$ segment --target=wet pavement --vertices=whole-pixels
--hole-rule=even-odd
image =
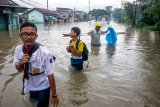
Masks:
[[[53,54],[56,58],[56,69],[55,73],[57,86],[57,89],[59,93],[60,103],[60,107],[125,107],[159,107],[160,103],[160,71],[159,73],[160,65],[160,35],[155,32],[149,32],[127,27],[123,25],[118,24],[111,22],[111,23],[117,32],[125,31],[125,34],[119,34],[117,44],[114,46],[108,46],[105,40],[105,35],[101,35],[101,41],[102,45],[99,47],[94,46],[94,47],[90,45],[90,37],[86,35],[81,36],[81,38],[86,44],[90,52],[89,61],[89,65],[87,68],[87,62],[84,62],[84,71],[80,72],[74,71],[70,66],[70,61],[69,59],[70,55],[65,49],[70,39],[69,37],[63,37],[62,33],[69,33],[71,28],[75,26],[81,27],[82,33],[85,33],[93,29],[95,24],[93,23],[82,22],[80,23],[68,23],[51,25],[51,26],[38,25],[38,33],[39,35],[37,41],[48,48]],[[12,32],[0,31],[0,107],[32,107],[29,101],[23,99],[23,96],[21,95],[22,81],[22,73],[18,74],[12,64],[13,56],[14,49],[16,45],[20,43],[20,40],[17,32]],[[102,29],[106,31],[106,23],[102,23]]]

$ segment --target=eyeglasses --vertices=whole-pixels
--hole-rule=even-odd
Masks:
[[[28,38],[29,35],[32,39],[33,38],[37,36],[37,34],[33,32],[29,33],[25,32],[20,34],[21,35],[25,38]]]

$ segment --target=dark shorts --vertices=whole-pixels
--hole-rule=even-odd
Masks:
[[[38,102],[37,107],[49,107],[50,91],[50,88],[48,88],[43,90],[37,91],[30,91],[30,100],[37,100]]]
[[[71,66],[75,68],[77,70],[82,70],[83,68],[83,60],[81,59],[77,59],[71,58]]]

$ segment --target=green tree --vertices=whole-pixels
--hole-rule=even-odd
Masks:
[[[135,21],[138,26],[152,26],[147,28],[152,28],[153,30],[153,26],[155,30],[159,30],[160,28],[159,29],[160,19],[160,0],[135,0],[133,3],[129,2],[124,2],[123,5],[125,9],[127,16],[129,22],[133,24],[134,24]]]
[[[112,10],[112,6],[106,6],[105,8],[107,17],[110,18],[111,18]]]
[[[107,14],[106,10],[102,9],[94,9],[90,11],[89,10],[89,15],[94,16],[97,22],[99,16],[100,17],[107,15]]]
[[[151,2],[148,3],[150,4],[146,4],[150,7],[145,8],[143,12],[143,17],[142,21],[148,25],[153,25],[157,23],[159,20],[160,22],[160,1],[158,0],[154,0]]]
[[[112,14],[114,21],[118,22],[118,23],[122,22],[123,24],[125,22],[126,18],[125,10],[121,8],[115,8],[112,13]]]
[[[86,21],[87,21],[89,17],[87,13],[84,13],[83,16],[83,20]]]
[[[129,2],[124,2],[123,5],[125,9],[127,16],[128,21],[127,19],[128,23],[134,24],[134,17],[135,19],[134,14],[134,4]]]

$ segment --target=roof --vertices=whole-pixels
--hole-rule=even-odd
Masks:
[[[47,7],[37,2],[35,2],[32,0],[11,0],[20,6],[30,8],[45,8]]]
[[[6,5],[11,6],[20,6],[14,2],[10,0],[0,0],[0,6],[4,6],[2,5],[8,6]]]
[[[19,12],[26,10],[28,8],[20,6],[11,0],[0,0],[0,10],[6,8],[11,8]]]
[[[33,12],[31,11],[36,10],[42,13],[47,16],[57,16],[57,12],[55,11],[45,9],[41,8],[35,8],[31,9],[28,13]]]
[[[62,8],[58,7],[56,8],[57,12],[73,12],[73,10],[69,8]]]

